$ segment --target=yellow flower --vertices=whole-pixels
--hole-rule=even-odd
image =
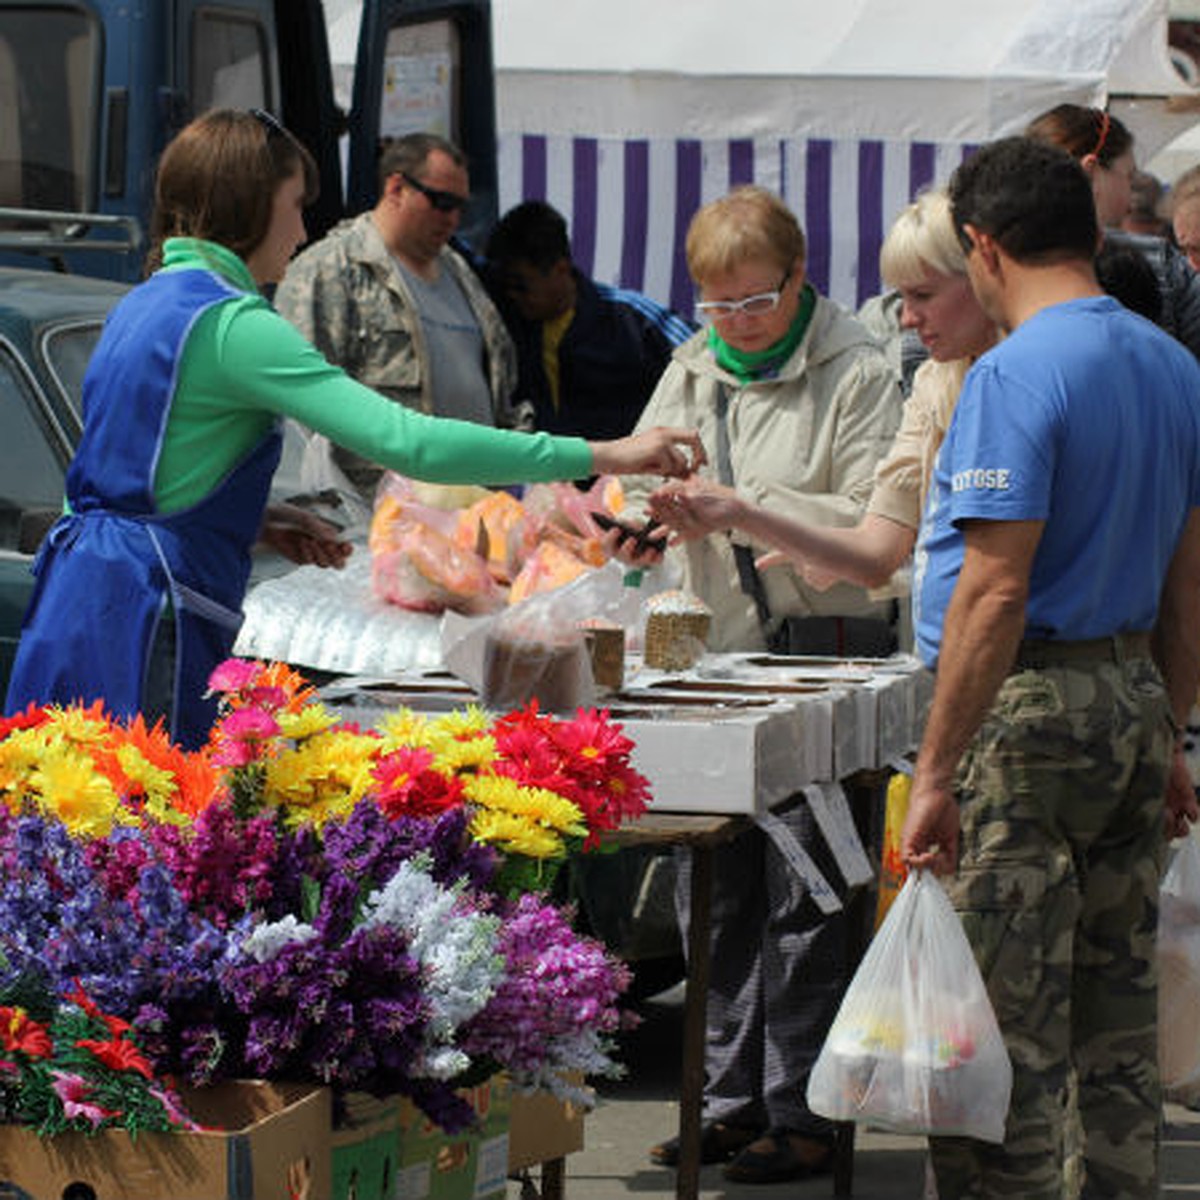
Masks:
[[[440,771],[453,774],[481,770],[496,759],[495,741],[491,733],[492,717],[477,705],[471,704],[464,710],[451,712],[436,719],[429,727],[425,743],[435,754],[434,768]]]
[[[122,771],[132,784],[138,785],[145,794],[147,809],[157,820],[177,824],[185,824],[188,820],[185,814],[180,813],[171,806],[178,789],[174,774],[154,765],[134,745],[122,744],[115,754]]]
[[[430,739],[429,747],[434,753],[433,769],[449,774],[465,774],[483,770],[496,759],[496,749],[494,740],[490,735],[464,740],[436,736]]]
[[[31,772],[36,769],[51,742],[43,729],[28,729],[13,732],[2,742],[5,761],[9,771],[16,780],[26,780]],[[55,738],[55,744],[61,744],[59,740]]]
[[[509,777],[485,775],[469,778],[465,781],[465,793],[471,801],[488,810],[498,810],[523,817],[568,836],[585,837],[587,830],[581,810],[573,803],[557,793],[544,789],[523,786]]]
[[[427,745],[427,737],[430,720],[405,706],[386,715],[378,727],[383,736],[384,753],[389,752],[402,746],[418,747]]]
[[[294,749],[284,752],[267,764],[265,790],[266,802],[282,809],[288,825],[311,823],[320,829],[328,820],[345,818],[374,782],[370,773],[380,746],[378,739],[341,730],[314,734]]]
[[[486,735],[491,731],[492,717],[480,706],[472,703],[464,709],[450,712],[436,719],[433,723],[433,728],[440,733],[463,739]]]
[[[480,810],[473,816],[470,827],[471,836],[478,842],[495,845],[505,851],[539,859],[561,857],[565,851],[563,840],[553,831],[542,828],[527,817],[500,811]]]
[[[332,714],[320,703],[315,702],[306,705],[297,712],[283,711],[276,713],[276,718],[283,736],[296,741],[301,741],[315,734],[325,731],[337,723],[338,718]]]
[[[98,743],[103,741],[109,736],[110,722],[98,716],[98,705],[87,709],[75,706],[64,708],[55,707],[53,717],[47,726],[58,736],[67,741],[79,744]]]
[[[93,837],[107,835],[122,815],[118,797],[110,782],[96,771],[90,758],[70,748],[61,747],[48,750],[38,768],[32,774],[29,785],[40,794],[40,804],[45,811],[63,821],[72,834]]]

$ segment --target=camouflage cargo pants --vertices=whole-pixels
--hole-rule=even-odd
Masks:
[[[933,1138],[929,1142],[941,1200],[974,1197],[1060,1198],[1063,1194],[1062,1149],[1067,1065],[1077,1071],[1079,1113],[1084,1135],[1084,1197],[1150,1197],[1157,1194],[1160,1092],[1157,1069],[1155,931],[1163,845],[1163,799],[1171,742],[1161,678],[1149,657],[1126,654],[1114,645],[1106,660],[1045,661],[1009,676],[962,766],[962,859],[949,890],[976,954],[1013,1062],[1014,1084],[1005,1140],[1001,1147],[963,1138]]]

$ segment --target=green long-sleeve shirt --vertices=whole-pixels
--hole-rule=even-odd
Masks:
[[[500,484],[582,478],[592,473],[592,452],[584,439],[498,430],[481,425],[422,415],[363,386],[328,361],[266,303],[242,259],[224,247],[195,239],[176,238],[165,241],[163,270],[211,270],[245,293],[204,311],[187,338],[154,482],[159,511],[177,511],[201,500],[264,435],[276,416],[287,416],[374,461],[413,478],[448,483]]]

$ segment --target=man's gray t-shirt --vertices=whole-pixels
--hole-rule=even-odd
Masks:
[[[487,425],[495,424],[490,387],[484,365],[483,335],[465,294],[450,272],[442,270],[435,282],[426,281],[397,263],[415,299],[428,351],[427,366],[433,400],[433,411],[440,416],[457,418]]]

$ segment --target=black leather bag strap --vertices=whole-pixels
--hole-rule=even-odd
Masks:
[[[755,565],[753,550],[746,544],[734,543],[732,547],[741,590],[753,600],[759,621],[768,646],[773,642],[774,623],[763,583]],[[717,443],[716,450],[718,477],[720,483],[730,487],[734,486],[727,421],[727,416],[730,398],[728,389],[723,382],[718,382],[717,413]]]

